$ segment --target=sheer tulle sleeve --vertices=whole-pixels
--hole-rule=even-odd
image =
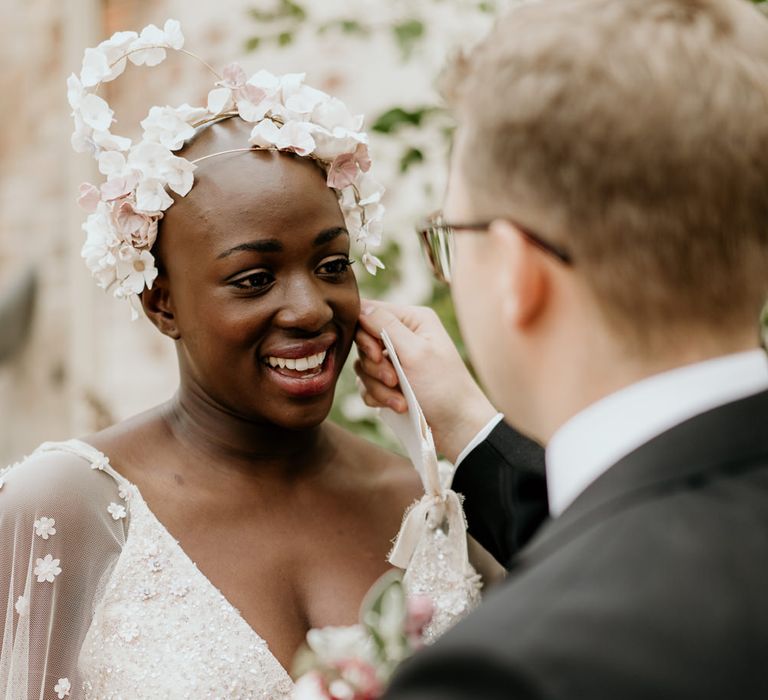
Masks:
[[[0,631],[0,697],[8,700],[82,698],[78,666],[78,655],[110,572],[122,549],[127,531],[125,493],[108,466],[101,461],[97,452],[83,454],[70,443],[62,443],[63,447],[44,446],[29,458],[0,472],[0,611],[3,627]]]

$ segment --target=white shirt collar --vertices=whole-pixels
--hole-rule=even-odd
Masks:
[[[599,476],[626,455],[672,427],[706,411],[768,389],[768,358],[763,350],[753,350],[690,365],[653,376],[634,384],[596,402],[566,422],[551,438],[546,451],[547,484],[551,516],[557,517]]]

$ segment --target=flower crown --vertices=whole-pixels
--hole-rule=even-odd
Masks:
[[[81,253],[99,286],[130,302],[133,319],[138,318],[139,296],[145,288],[150,289],[158,273],[151,250],[157,235],[158,222],[173,202],[168,190],[184,197],[193,186],[196,164],[215,155],[257,149],[291,152],[317,161],[327,174],[327,185],[336,191],[349,233],[363,248],[362,262],[372,275],[384,265],[369,249],[381,245],[384,189],[371,177],[367,135],[362,131],[363,115],[353,116],[341,101],[303,83],[305,74],[289,74],[279,77],[261,69],[249,78],[236,62],[226,67],[220,75],[203,60],[183,48],[184,40],[178,20],[167,20],[162,30],[151,24],[138,33],[120,31],[94,48],[86,48],[79,78],[74,73],[67,79],[68,97],[75,125],[71,143],[76,152],[91,152],[106,179],[99,187],[83,182],[78,202],[90,214],[83,226],[87,237]],[[217,77],[216,86],[209,92],[206,106],[152,107],[141,125],[144,133],[138,143],[110,132],[114,111],[97,93],[101,84],[119,78],[129,61],[135,65],[157,66],[165,59],[167,50],[175,50],[199,60]],[[254,124],[246,147],[210,154],[192,161],[173,155],[201,126],[233,115]]]

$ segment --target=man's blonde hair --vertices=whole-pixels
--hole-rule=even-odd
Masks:
[[[768,292],[768,20],[745,0],[545,0],[520,6],[500,19],[489,37],[448,74],[464,134],[459,162],[479,216],[516,218],[573,254],[575,269],[582,273],[609,319],[638,341],[662,337],[673,325],[727,332],[755,322]]]

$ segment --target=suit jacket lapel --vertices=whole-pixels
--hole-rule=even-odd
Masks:
[[[765,466],[768,461],[768,392],[761,393],[717,408],[697,416],[667,431],[626,456],[595,480],[558,518],[547,521],[535,538],[513,563],[512,570],[531,565],[554,552],[586,529],[598,523],[616,511],[676,488],[690,488],[718,473],[732,473]]]

